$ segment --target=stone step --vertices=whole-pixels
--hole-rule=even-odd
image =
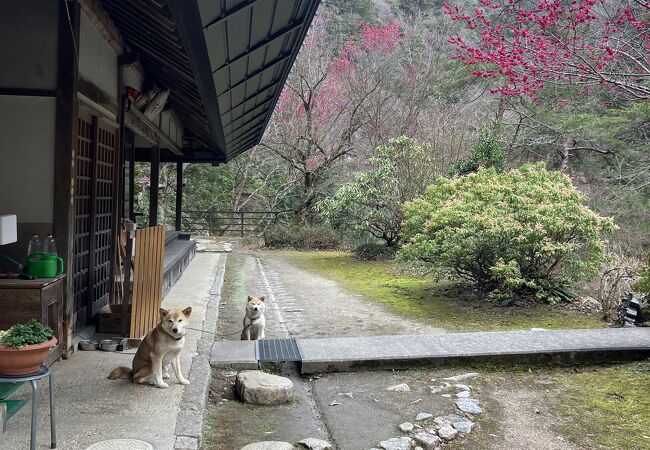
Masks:
[[[610,362],[639,359],[650,356],[650,328],[611,328],[603,329],[514,331],[428,334],[312,339],[295,339],[301,355],[301,373],[351,371],[361,369],[386,369],[425,366],[455,366],[528,364],[532,365],[549,364],[565,365]],[[216,341],[213,347],[211,363],[214,367],[228,367],[239,370],[255,368],[257,362],[253,341]]]
[[[448,366],[529,364],[533,365],[546,364],[562,365],[609,362],[643,358],[650,355],[650,329],[637,328],[610,329],[516,331],[433,334],[315,339],[301,339],[297,341],[302,357],[301,373],[341,371],[351,371],[359,369],[385,369],[421,366]]]

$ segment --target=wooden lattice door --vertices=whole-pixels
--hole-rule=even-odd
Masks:
[[[86,111],[80,109],[78,127],[78,146],[76,160],[75,213],[73,281],[74,288],[75,324],[78,328],[87,324],[109,300],[111,289],[114,233],[112,229],[114,209],[114,191],[113,186],[116,176],[116,156],[117,134],[114,127]]]

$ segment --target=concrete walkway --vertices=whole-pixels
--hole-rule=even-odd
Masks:
[[[123,353],[91,352],[77,352],[68,360],[53,364],[56,404],[58,448],[66,450],[82,450],[91,444],[103,440],[121,438],[139,439],[152,443],[157,450],[171,450],[175,446],[179,413],[186,414],[185,404],[189,395],[184,395],[184,390],[198,398],[206,393],[208,379],[204,370],[200,371],[201,351],[206,362],[210,346],[201,345],[201,332],[191,330],[187,336],[182,358],[183,371],[191,384],[186,387],[178,384],[173,374],[168,389],[159,389],[149,386],[133,385],[127,380],[110,381],[105,378],[112,368],[123,365],[130,366],[135,350]],[[168,308],[192,306],[191,327],[200,329],[214,325],[214,316],[204,323],[206,312],[223,257],[217,254],[197,254],[179,281],[171,289],[162,304]],[[8,422],[6,433],[0,436],[0,450],[21,450],[29,447],[30,425],[30,407],[26,406]],[[49,448],[49,415],[46,395],[41,395],[38,419],[38,449]],[[24,385],[14,398],[28,398],[28,390]],[[43,393],[47,392],[47,384],[44,380],[40,386]],[[210,345],[213,338],[210,334]]]
[[[497,364],[501,362],[538,363],[549,363],[553,364],[589,362],[593,363],[637,359],[650,355],[650,329],[640,328],[619,328],[611,329],[516,331],[380,336],[313,339],[296,339],[302,360],[301,373],[346,371],[362,369],[413,367],[418,365]],[[211,363],[214,367],[231,367],[237,369],[247,369],[257,364],[254,342],[217,341],[213,347]]]

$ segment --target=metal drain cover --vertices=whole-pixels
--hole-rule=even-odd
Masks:
[[[269,339],[267,340],[256,340],[256,357],[259,362],[274,362],[297,361],[301,361],[302,359],[295,339]]]
[[[86,448],[86,450],[155,450],[153,446],[149,443],[144,441],[133,439],[112,439],[108,440],[102,441],[93,444]]]

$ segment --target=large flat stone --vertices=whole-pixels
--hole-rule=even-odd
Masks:
[[[255,370],[241,372],[237,375],[235,387],[240,399],[246,403],[258,405],[278,405],[291,402],[294,398],[293,383],[289,378],[282,377]]]
[[[295,448],[292,444],[284,442],[276,441],[265,441],[249,444],[241,448],[241,450],[295,450]]]
[[[210,363],[212,367],[219,368],[231,368],[237,370],[253,370],[258,368],[255,350],[255,341],[249,340],[247,341],[237,340],[231,341],[215,341],[212,348]]]
[[[361,368],[382,368],[452,364],[514,362],[566,363],[610,361],[642,358],[650,354],[650,329],[636,328],[609,329],[518,331],[461,333],[310,339],[298,339],[297,343],[302,357],[302,373],[355,370]]]

